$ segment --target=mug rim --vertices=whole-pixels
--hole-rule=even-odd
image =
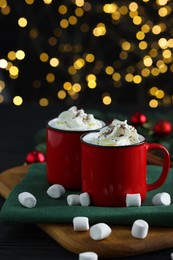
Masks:
[[[77,130],[71,129],[73,130],[68,129],[64,129],[56,128],[50,125],[49,124],[50,121],[55,120],[59,117],[55,117],[57,118],[53,118],[47,121],[46,126],[47,129],[49,129],[53,130],[57,132],[61,132],[74,133],[86,133],[86,134],[90,132],[98,131],[104,127],[105,125],[106,127],[106,123],[102,120],[100,119],[96,119],[98,120],[102,123],[102,127],[100,127],[96,129],[92,130],[92,129],[83,130],[79,129],[81,130]]]
[[[129,147],[142,145],[142,144],[146,143],[146,139],[143,135],[139,134],[139,136],[140,136],[144,139],[139,142],[134,144],[126,145],[111,146],[105,145],[99,145],[91,143],[88,142],[84,140],[84,137],[87,135],[94,133],[99,133],[99,131],[92,131],[92,132],[90,131],[89,133],[85,133],[80,136],[80,139],[82,143],[93,147],[98,147],[111,149],[110,148],[116,149],[114,148],[118,149],[119,148],[124,148]]]

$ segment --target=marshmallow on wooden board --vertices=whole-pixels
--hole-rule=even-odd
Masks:
[[[171,204],[171,199],[170,195],[166,192],[160,192],[162,193],[157,193],[152,199],[152,201],[153,205],[157,206],[161,205],[165,205],[166,206]]]
[[[71,194],[67,196],[67,202],[69,206],[78,205],[80,205],[80,196],[77,194]]]
[[[73,220],[73,225],[74,231],[85,231],[89,230],[89,221],[88,217],[80,216],[76,217],[74,217]]]
[[[97,260],[98,259],[98,255],[94,252],[82,252],[84,253],[80,253],[79,256],[79,260]]]
[[[89,206],[90,204],[90,197],[89,193],[85,192],[84,192],[80,194],[80,202],[82,206]]]
[[[65,189],[62,185],[58,184],[54,184],[47,189],[47,193],[50,197],[55,199],[59,198],[65,193]]]
[[[131,233],[132,236],[139,239],[144,239],[148,234],[148,232],[149,226],[147,222],[141,219],[139,219],[135,221],[132,226]]]
[[[136,207],[134,206],[139,207],[141,206],[141,198],[140,193],[135,193],[137,194],[126,194],[126,207]]]
[[[19,194],[18,197],[19,202],[25,207],[27,208],[31,208],[35,207],[35,206],[37,202],[36,198],[30,193],[28,192],[23,192]]]
[[[104,223],[100,223],[93,225],[90,229],[90,235],[93,240],[101,240],[106,238],[110,235],[112,231],[110,227],[106,224]]]

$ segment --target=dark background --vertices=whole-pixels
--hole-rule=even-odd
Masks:
[[[1,69],[0,80],[5,87],[1,88],[0,104],[7,103],[18,105],[28,104],[33,102],[43,106],[65,104],[69,106],[73,105],[82,106],[89,103],[91,105],[97,103],[99,107],[104,107],[103,98],[106,94],[111,98],[111,103],[107,106],[111,109],[120,104],[139,104],[147,107],[151,106],[150,102],[153,98],[157,103],[156,108],[163,106],[168,106],[172,105],[173,90],[171,81],[173,68],[172,63],[173,34],[172,1],[142,1],[138,2],[128,1],[87,1],[80,5],[80,1],[44,1],[24,0],[15,1],[9,0],[6,5],[1,5],[0,16],[0,31],[1,35],[0,48],[0,58],[7,62],[8,66]],[[81,91],[71,93],[63,87],[65,82],[70,82],[72,86],[76,83],[80,83]],[[16,52],[21,49],[26,55],[21,61],[17,58],[12,60],[9,56],[10,51]],[[94,36],[93,31],[101,22],[106,29],[106,33],[99,37]],[[97,86],[93,89],[89,88],[86,78],[90,73],[95,75]],[[69,71],[70,67],[74,70],[75,62],[79,59],[86,63],[72,75]],[[150,89],[154,86],[165,93],[160,97],[150,93]],[[16,78],[11,78],[10,66],[16,66],[20,72]],[[58,67],[51,67],[50,62],[51,58],[56,58],[60,61]],[[23,27],[19,26],[18,21],[22,16],[27,20],[27,25]],[[151,66],[144,64],[144,60],[147,55],[153,60]],[[86,62],[86,56],[90,52],[94,57],[94,62]],[[44,63],[40,58],[41,53],[46,53],[48,58]],[[21,103],[17,103],[12,99],[17,96],[21,96]],[[166,45],[159,45],[159,39],[166,39]],[[137,35],[140,31],[144,32],[144,37],[140,40]],[[142,50],[140,45],[144,40],[148,46]],[[62,99],[57,96],[61,90],[66,96]],[[69,24],[64,29],[61,24],[63,19]],[[160,33],[155,33],[152,29],[159,25]],[[53,81],[46,78],[49,73],[55,77]],[[109,75],[105,69],[110,66],[113,71]],[[133,23],[135,17],[142,20],[137,24]],[[123,42],[129,42],[129,48],[123,47]],[[126,77],[130,73],[133,79],[129,82]],[[135,76],[140,76],[140,82],[136,83]],[[163,66],[160,70],[158,61],[163,62]],[[169,51],[169,57],[164,55],[165,50]],[[157,75],[153,74],[153,69],[157,70]],[[146,68],[149,74],[144,76]],[[70,21],[76,19],[76,24]],[[105,11],[108,6],[110,11]],[[118,73],[118,78],[113,74]]]

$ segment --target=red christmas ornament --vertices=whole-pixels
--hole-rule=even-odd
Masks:
[[[132,125],[136,125],[135,126],[144,124],[145,122],[146,124],[147,119],[146,115],[142,113],[138,112],[137,112],[133,114],[130,119]]]
[[[26,163],[29,164],[38,162],[42,163],[40,162],[45,162],[45,155],[43,153],[36,150],[35,150],[31,152],[26,155]]]
[[[159,121],[154,125],[153,129],[155,134],[160,135],[165,135],[170,134],[172,130],[172,126],[170,122],[165,120],[161,120]]]

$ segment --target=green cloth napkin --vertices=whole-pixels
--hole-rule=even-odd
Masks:
[[[46,192],[50,185],[46,178],[46,167],[45,163],[40,163],[36,164],[33,164],[29,169],[23,180],[13,189],[3,206],[1,210],[0,218],[2,222],[6,224],[27,223],[72,223],[72,219],[76,216],[88,216],[90,223],[104,222],[108,224],[130,225],[137,219],[144,219],[152,226],[158,226],[173,227],[173,204],[166,206],[153,206],[151,200],[154,195],[159,192],[168,192],[173,198],[173,169],[170,169],[168,178],[162,187],[156,190],[148,192],[146,200],[141,207],[105,207],[83,206],[69,206],[67,203],[66,198],[68,194],[80,193],[80,191],[76,192],[68,190],[63,198],[53,199],[48,196]],[[18,200],[18,194],[24,191],[27,191],[33,194],[37,198],[37,203],[35,207],[31,209],[26,208],[21,205]],[[157,179],[161,172],[161,166],[147,166],[147,177],[148,183],[150,183]]]

